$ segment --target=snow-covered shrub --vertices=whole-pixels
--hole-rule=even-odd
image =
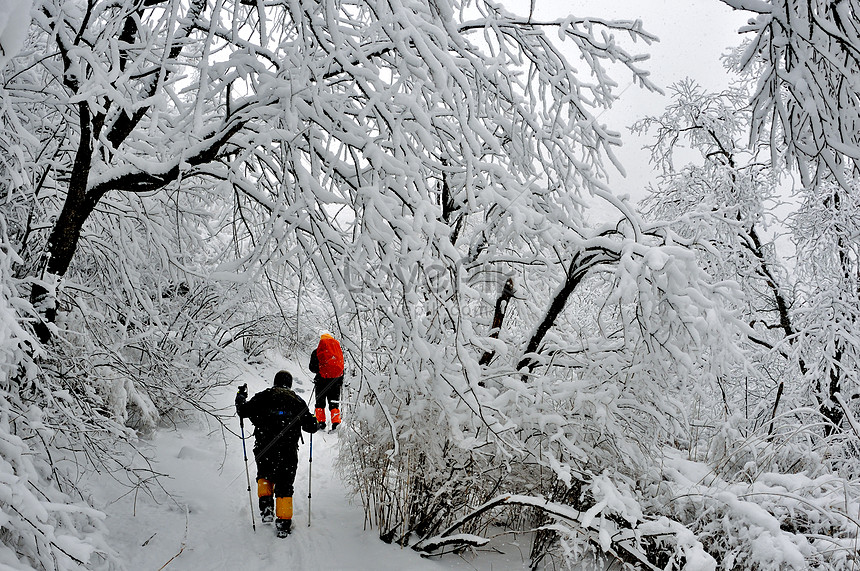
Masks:
[[[76,458],[76,451],[85,453],[86,442],[74,436],[88,434],[93,426],[86,416],[91,413],[80,398],[42,370],[32,359],[39,349],[38,343],[21,324],[33,314],[18,293],[19,282],[13,278],[12,265],[18,260],[6,238],[4,219],[0,218],[0,565],[12,569],[65,570],[111,568],[117,561],[108,544],[103,514],[89,507],[75,486],[75,464],[85,461],[84,456]]]
[[[64,379],[70,390],[88,399],[109,419],[145,435],[160,425],[178,422],[204,414],[218,414],[212,407],[210,396],[213,390],[230,382],[224,364],[243,357],[241,342],[236,343],[231,325],[241,317],[236,310],[223,311],[235,290],[195,280],[183,287],[178,295],[154,295],[148,307],[118,304],[120,298],[108,291],[92,297],[76,287],[68,294],[62,289],[58,298],[62,309],[57,325],[60,332],[47,352],[43,368],[52,376]]]
[[[759,434],[737,441],[730,438],[724,457],[713,456],[708,462],[698,462],[674,456],[666,458],[659,470],[655,467],[650,476],[656,493],[652,500],[669,508],[667,515],[684,524],[702,543],[706,551],[721,563],[719,569],[744,569],[763,570],[804,569],[849,570],[857,564],[857,543],[860,539],[860,490],[855,479],[842,477],[828,461],[822,461],[830,444],[820,448],[814,443],[821,438],[813,427],[771,437],[763,429]],[[743,466],[735,461],[743,457]]]

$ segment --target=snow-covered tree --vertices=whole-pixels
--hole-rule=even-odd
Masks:
[[[851,568],[850,545],[857,539],[858,525],[845,517],[847,505],[856,504],[857,490],[852,480],[858,466],[852,457],[860,435],[851,428],[856,422],[841,389],[856,391],[852,369],[855,356],[846,344],[860,333],[856,328],[856,254],[848,237],[856,232],[856,210],[849,205],[851,192],[831,181],[804,192],[804,205],[786,221],[794,230],[795,256],[783,263],[768,238],[768,224],[779,223],[772,212],[777,202],[778,165],[771,165],[767,145],[751,148],[742,143],[751,114],[743,86],[720,93],[707,93],[688,80],[673,87],[674,101],[663,115],[642,121],[637,128],[653,131],[652,158],[662,169],[661,181],[646,201],[650,214],[672,222],[672,227],[695,244],[702,265],[713,274],[738,281],[744,294],[732,301],[752,328],[745,334],[747,361],[696,396],[695,430],[683,462],[672,456],[664,496],[671,516],[688,526],[716,559],[741,568]],[[679,148],[688,146],[702,155],[688,164],[676,164]],[[702,462],[697,468],[710,475],[696,482],[689,478],[692,460]]]
[[[796,291],[782,260],[777,256],[771,228],[779,222],[772,212],[780,202],[777,196],[778,170],[771,167],[766,147],[749,148],[744,141],[751,118],[746,106],[749,96],[745,81],[720,93],[708,93],[689,78],[671,87],[673,101],[661,116],[644,118],[633,127],[636,132],[653,134],[654,143],[649,146],[652,162],[661,174],[659,182],[642,204],[649,217],[671,223],[673,229],[690,239],[702,263],[713,275],[738,282],[745,294],[734,301],[754,330],[748,337],[757,355],[758,365],[770,373],[758,376],[747,370],[738,371],[737,378],[722,378],[720,390],[724,403],[718,410],[730,413],[742,406],[745,416],[762,420],[773,411],[774,399],[789,371],[806,372],[806,364],[795,355],[788,359],[789,345],[797,340],[792,308]],[[802,390],[802,383],[792,383],[791,392]],[[743,396],[729,402],[725,395]],[[687,148],[697,152],[700,157],[690,156]]]
[[[860,233],[860,195],[855,177],[846,173],[847,187],[831,179],[802,192],[802,204],[790,220],[797,249],[797,274],[803,289],[803,303],[795,309],[798,326],[798,352],[814,374],[807,374],[814,396],[819,403],[826,422],[825,433],[844,430],[860,439],[851,429],[851,414],[846,407],[860,396],[858,340],[860,336],[860,254],[858,248]]]
[[[754,35],[737,65],[742,69],[754,69],[759,81],[752,99],[751,140],[769,139],[776,156],[784,156],[800,173],[804,186],[811,186],[828,177],[845,183],[844,172],[848,165],[856,165],[860,157],[860,114],[858,107],[860,68],[860,4],[855,0],[720,0],[729,6],[755,14],[743,31]]]
[[[743,31],[755,35],[734,66],[758,76],[757,88],[751,99],[752,117],[750,135],[752,143],[768,142],[774,157],[785,157],[801,176],[804,207],[793,216],[792,227],[802,228],[797,266],[804,273],[806,267],[817,268],[827,265],[831,275],[851,276],[855,269],[851,225],[844,222],[852,216],[850,205],[856,184],[853,174],[860,156],[860,118],[857,105],[860,70],[860,29],[858,17],[859,4],[854,0],[837,0],[748,2],[744,0],[722,0],[730,6],[758,14]],[[801,358],[819,364],[826,363],[819,371],[825,378],[813,379],[820,408],[830,426],[826,431],[838,430],[844,416],[836,393],[852,392],[842,362],[846,349],[843,330],[852,327],[854,310],[834,310],[829,301],[823,301],[814,320],[820,326],[822,317],[828,324],[824,336],[830,340],[801,351]],[[852,304],[846,299],[856,299],[856,293],[846,294],[843,286],[819,274],[806,282],[805,302],[842,299],[835,305]],[[804,308],[803,321],[811,326],[798,340],[822,339]],[[808,279],[812,275],[800,273],[800,279]],[[821,230],[830,235],[823,240]]]

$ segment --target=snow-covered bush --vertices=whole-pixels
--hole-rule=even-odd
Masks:
[[[720,569],[819,569],[836,570],[851,569],[856,563],[856,546],[860,536],[858,489],[855,478],[843,473],[844,462],[856,464],[856,460],[828,458],[835,442],[821,442],[816,425],[793,427],[792,431],[768,436],[766,428],[744,437],[735,429],[728,429],[705,461],[696,461],[675,455],[667,457],[658,469],[655,465],[648,477],[655,492],[652,501],[667,508],[666,515],[685,525],[720,564]]]
[[[19,282],[13,276],[12,266],[19,260],[7,239],[4,220],[0,217],[0,564],[11,569],[69,570],[111,568],[117,560],[107,541],[103,514],[90,508],[75,486],[73,467],[83,461],[87,450],[86,436],[91,426],[86,405],[81,406],[82,395],[76,394],[46,374],[33,359],[40,346],[21,324],[34,313],[27,302],[19,297]]]

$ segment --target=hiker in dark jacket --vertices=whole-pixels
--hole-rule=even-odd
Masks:
[[[276,518],[277,537],[285,537],[290,532],[293,509],[292,499],[298,463],[298,444],[302,430],[312,434],[318,430],[315,417],[309,412],[307,404],[292,389],[292,375],[286,371],[279,371],[274,378],[274,386],[258,393],[247,401],[247,385],[241,386],[235,400],[237,414],[242,418],[249,418],[254,426],[255,445],[253,450],[256,462],[259,505],[263,522],[270,522]]]
[[[315,374],[315,416],[320,430],[324,430],[326,426],[325,406],[328,401],[332,430],[336,429],[341,422],[340,399],[341,391],[344,379],[344,359],[340,344],[328,331],[322,330],[320,336],[320,340],[316,349],[310,355],[309,370]]]

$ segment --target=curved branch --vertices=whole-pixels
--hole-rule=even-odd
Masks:
[[[605,528],[613,528],[610,534],[612,544],[607,548],[601,540],[598,531],[581,523],[585,513],[566,505],[548,501],[542,498],[520,495],[506,494],[494,498],[458,519],[438,535],[419,542],[412,549],[423,552],[434,551],[446,545],[468,545],[479,546],[488,543],[488,539],[470,534],[454,534],[453,532],[468,522],[497,507],[506,506],[521,506],[534,508],[553,517],[573,523],[585,534],[590,542],[600,546],[603,551],[639,568],[651,571],[660,571],[658,567],[653,564],[639,547],[637,535],[644,537],[646,534],[636,532],[632,529],[620,529],[612,520],[604,519],[601,524]]]
[[[526,369],[530,372],[539,362],[535,357],[543,340],[565,307],[569,298],[585,277],[596,267],[609,262],[617,261],[620,256],[619,252],[604,246],[593,245],[584,248],[575,254],[568,267],[566,280],[555,295],[543,319],[533,333],[526,347],[524,355],[516,366],[518,370]]]

